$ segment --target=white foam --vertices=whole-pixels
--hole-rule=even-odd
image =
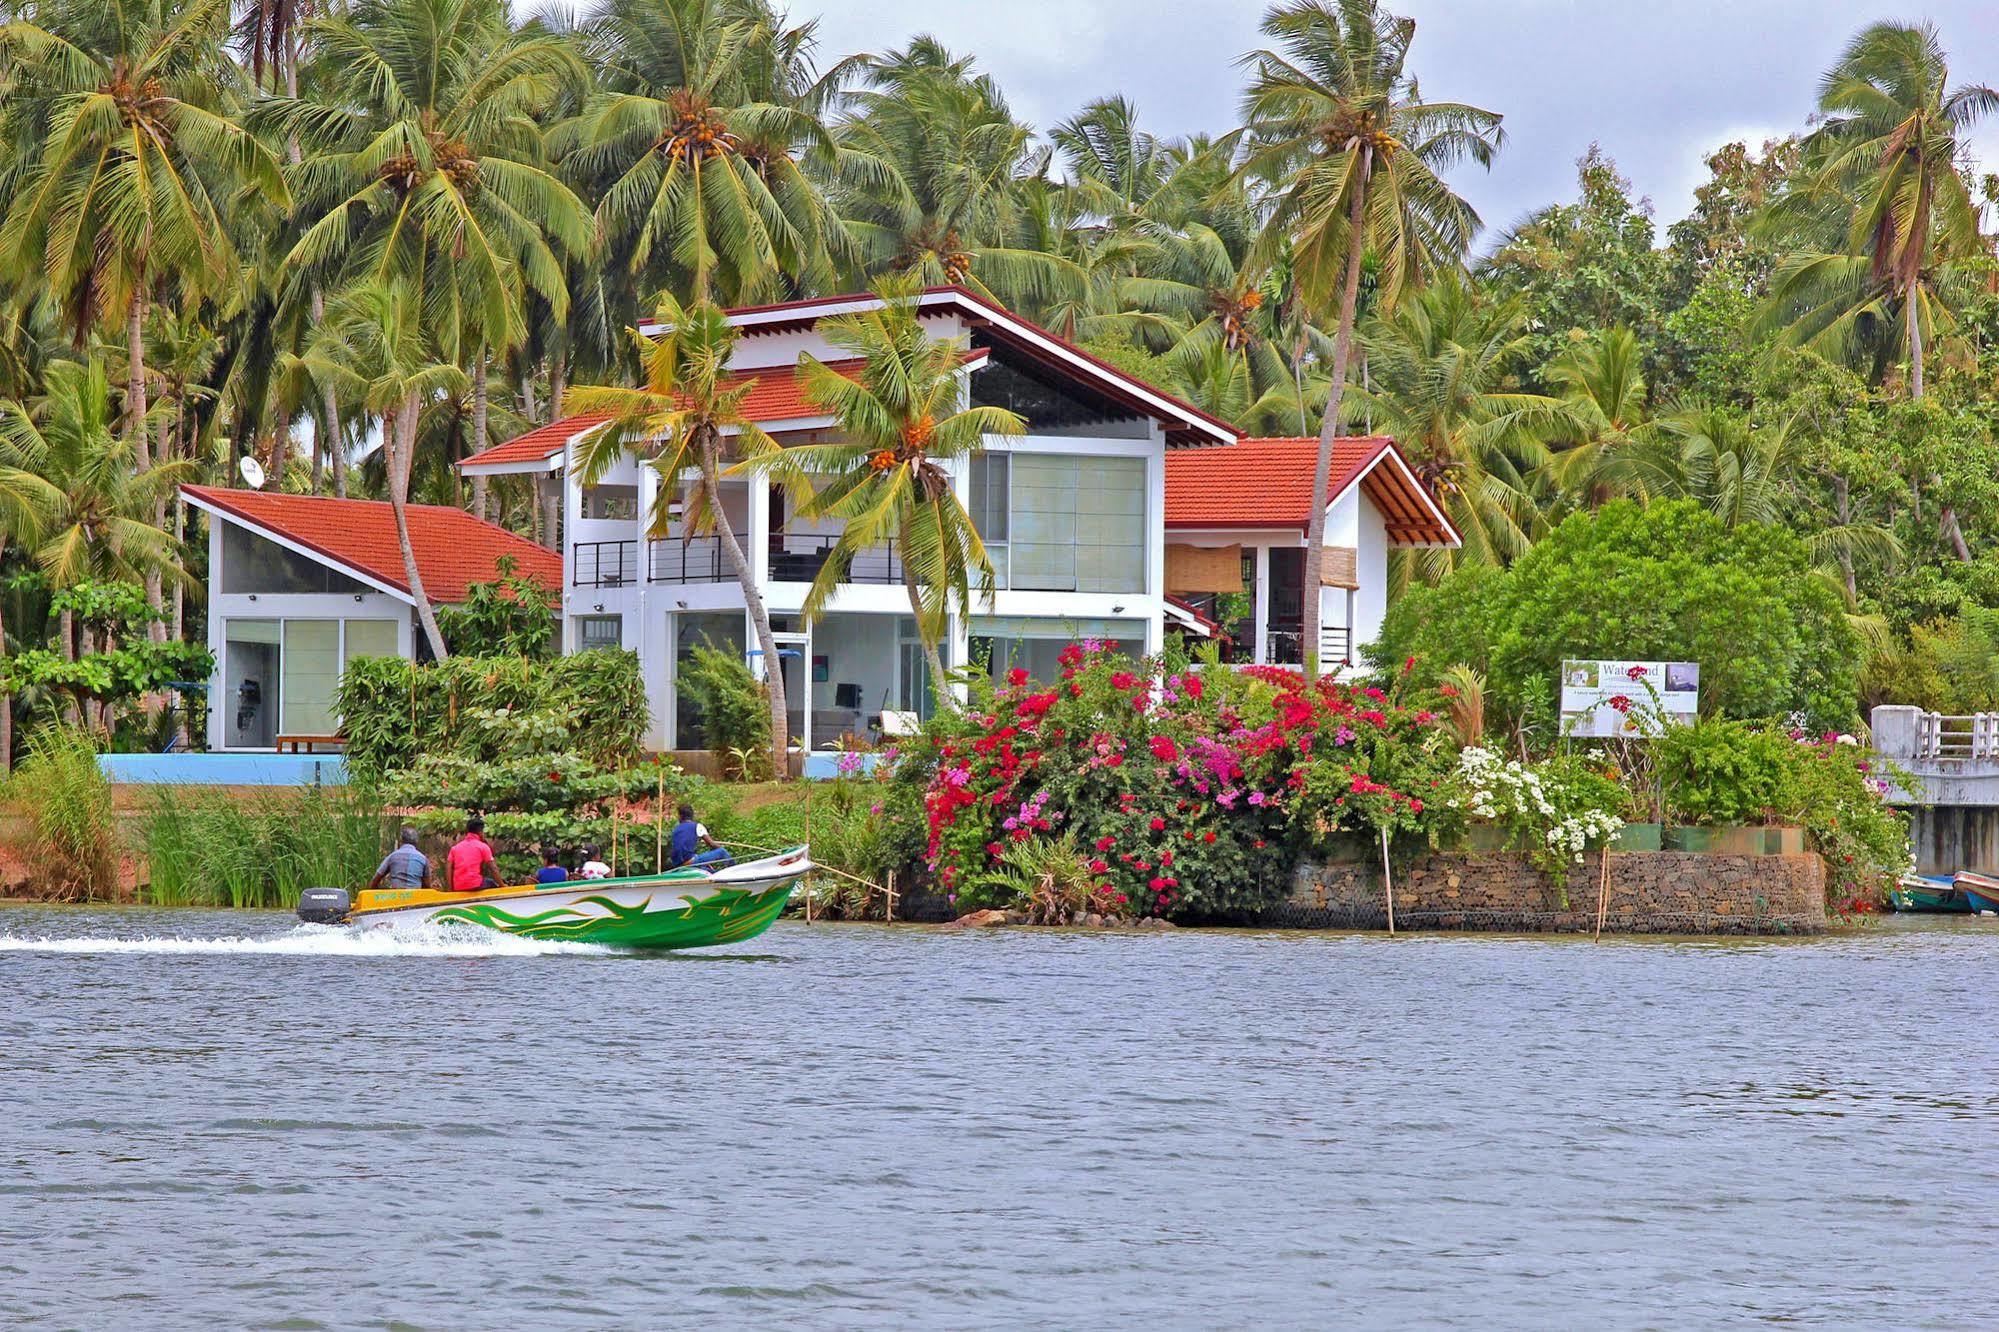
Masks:
[[[283,934],[266,937],[234,936],[207,938],[163,937],[28,937],[0,934],[0,952],[37,952],[67,954],[199,954],[375,958],[429,957],[446,958],[510,957],[560,954],[601,955],[616,951],[599,945],[528,939],[485,930],[429,925],[361,930],[303,924]]]

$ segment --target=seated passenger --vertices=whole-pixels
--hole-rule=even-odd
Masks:
[[[498,869],[490,846],[483,837],[484,819],[475,815],[467,819],[464,835],[450,848],[447,857],[447,887],[453,891],[470,892],[499,886]]]
[[[610,867],[602,861],[600,849],[594,846],[585,846],[584,851],[585,860],[579,871],[580,878],[587,880],[604,879],[610,877]]]
[[[686,803],[678,807],[679,821],[670,834],[669,861],[671,867],[698,866],[720,867],[732,863],[731,854],[710,836],[705,826],[696,821],[692,807]]]
[[[536,884],[553,884],[567,882],[569,873],[559,863],[560,856],[557,848],[549,846],[542,850],[542,866],[536,876]]]
[[[385,881],[391,888],[430,888],[432,881],[430,862],[417,847],[418,833],[413,827],[405,826],[400,829],[398,844],[383,860],[367,886],[369,890],[378,889]]]

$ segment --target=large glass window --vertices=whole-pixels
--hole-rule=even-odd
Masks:
[[[215,520],[223,523],[223,550],[222,591],[231,594],[358,594],[374,590],[361,583],[334,571],[325,564],[288,549],[223,519]]]
[[[278,708],[281,699],[279,670],[281,623],[273,619],[229,619],[224,628],[223,692],[213,705],[220,711],[225,748],[269,748],[275,744]]]
[[[740,610],[716,613],[698,612],[674,615],[676,635],[676,679],[692,664],[696,648],[705,646],[732,652],[740,656],[747,648],[746,618]],[[699,708],[683,689],[675,688],[676,747],[683,749],[706,749],[711,744]]]
[[[973,617],[968,624],[971,660],[983,663],[996,680],[1015,667],[1025,668],[1038,683],[1058,680],[1060,671],[1059,654],[1069,644],[1095,639],[1136,661],[1145,655],[1146,626],[1143,621],[1108,619],[1059,619],[1028,617]]]
[[[622,648],[622,616],[617,615],[579,617],[577,621],[577,651],[585,651],[608,648],[617,649]]]
[[[328,620],[287,620],[284,625],[282,666],[283,684],[282,730],[286,734],[328,735],[337,729],[336,693],[340,674],[340,622]]]
[[[995,570],[997,587],[1009,587],[1009,556],[1010,456],[1003,453],[981,453],[971,460],[969,512]]]
[[[364,620],[351,619],[344,621],[343,666],[359,657],[393,657],[400,655],[398,622],[391,620]]]
[[[1010,462],[1009,573],[1005,586],[1028,590],[1142,593],[1146,585],[1146,460],[1139,458],[1113,458],[1015,453]]]

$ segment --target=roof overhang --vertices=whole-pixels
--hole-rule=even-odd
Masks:
[[[1455,549],[1462,546],[1462,537],[1435,498],[1415,474],[1398,448],[1391,443],[1360,469],[1330,501],[1329,508],[1341,500],[1356,487],[1362,487],[1382,517],[1390,547]]]
[[[341,574],[412,607],[416,605],[415,598],[407,591],[387,583],[322,548],[251,519],[225,506],[182,487],[181,494],[186,503],[200,511],[237,526],[277,545],[327,567],[338,570]]]

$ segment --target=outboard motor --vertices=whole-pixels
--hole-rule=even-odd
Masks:
[[[297,908],[297,915],[303,922],[333,925],[343,923],[350,909],[351,903],[347,890],[335,887],[313,887],[302,891]]]

